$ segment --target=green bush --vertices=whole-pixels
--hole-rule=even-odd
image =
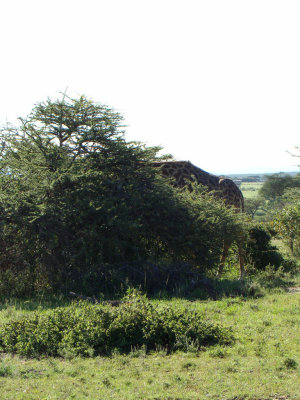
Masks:
[[[265,270],[257,272],[254,278],[254,283],[259,285],[266,289],[277,288],[286,288],[292,284],[292,274],[285,272],[283,266],[277,269],[273,266],[268,265]]]
[[[1,361],[0,362],[0,377],[9,377],[13,376],[13,370],[11,366],[6,364],[5,362]]]
[[[212,290],[211,290],[214,295],[214,299],[233,297],[239,297],[246,298],[248,297],[253,298],[257,298],[262,297],[266,294],[263,288],[258,282],[254,282],[250,279],[246,278],[247,279],[233,279],[211,280]]]
[[[290,257],[285,257],[282,263],[282,265],[283,271],[291,274],[295,274],[299,273],[300,269],[299,263],[294,259]]]
[[[298,365],[297,361],[295,359],[291,358],[286,358],[284,361],[284,366],[288,369],[297,369]]]
[[[261,226],[255,226],[250,229],[249,234],[248,240],[246,246],[246,255],[248,263],[252,265],[254,269],[260,271],[264,270],[269,265],[273,265],[277,270],[281,265],[283,261],[283,257],[280,253],[276,247],[271,245],[271,241],[272,237],[268,230]]]
[[[78,356],[107,355],[116,349],[123,353],[129,352],[134,348],[144,347],[148,350],[154,350],[158,348],[164,348],[171,352],[178,349],[187,351],[192,344],[192,348],[217,344],[230,344],[233,340],[233,336],[230,330],[206,322],[201,315],[188,309],[182,310],[177,310],[170,307],[162,307],[154,306],[142,296],[134,294],[125,299],[123,304],[118,307],[113,307],[109,305],[92,305],[86,302],[74,303],[70,307],[56,309],[46,313],[35,313],[29,317],[10,322],[0,327],[0,345],[3,351],[35,357],[40,355],[63,356]]]
[[[108,290],[112,292],[129,283],[151,290],[163,282],[174,283],[182,280],[180,276],[164,272],[164,266],[178,265],[188,272],[213,270],[219,262],[223,239],[234,240],[242,227],[238,216],[211,196],[202,196],[198,187],[192,193],[175,190],[152,164],[159,159],[157,155],[159,149],[126,142],[123,136],[121,116],[107,107],[90,101],[83,96],[77,99],[70,99],[65,96],[62,100],[50,101],[38,104],[26,119],[22,119],[19,127],[8,126],[1,130],[0,185],[1,198],[0,205],[1,224],[0,229],[0,282],[0,298],[10,294],[27,297],[38,292],[74,290],[86,294],[93,294]]]

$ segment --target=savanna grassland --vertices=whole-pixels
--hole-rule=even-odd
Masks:
[[[252,199],[257,198],[259,190],[263,185],[263,182],[243,182],[240,188],[243,194],[243,196],[247,199]]]
[[[178,309],[186,307],[196,310],[202,314],[205,320],[231,328],[235,339],[232,345],[218,345],[196,349],[191,345],[187,352],[177,352],[169,355],[164,348],[158,348],[156,352],[146,354],[145,348],[133,349],[127,356],[116,352],[108,357],[82,358],[41,357],[37,359],[8,354],[1,354],[0,371],[1,399],[213,399],[218,400],[241,399],[299,399],[300,345],[300,295],[279,289],[274,289],[263,297],[245,299],[241,297],[223,299],[216,301],[190,301],[182,299],[164,300],[153,300],[153,304],[167,305]],[[2,306],[0,317],[1,323],[28,315],[37,307],[41,313],[47,310],[42,303],[27,302]],[[292,285],[297,286],[299,282],[294,281]]]
[[[170,155],[159,156],[161,148],[125,141],[123,116],[108,107],[81,96],[75,100],[63,94],[63,99],[49,100],[36,105],[28,117],[20,120],[16,127],[9,124],[0,130],[2,143],[0,162],[1,223],[0,240],[0,400],[68,399],[245,400],[300,400],[300,293],[288,289],[300,287],[299,268],[299,179],[275,175],[268,178],[262,188],[260,183],[243,184],[241,188],[245,197],[245,214],[237,213],[195,183],[193,175],[187,185],[194,190],[183,190],[162,174],[157,163],[170,161]],[[216,278],[224,243],[240,242],[245,237],[246,278],[238,280],[237,246],[232,246],[226,261],[224,277]],[[99,304],[70,301],[70,291],[82,297],[95,296]],[[287,246],[281,254],[273,244],[274,239]],[[116,308],[109,300],[117,300]]]

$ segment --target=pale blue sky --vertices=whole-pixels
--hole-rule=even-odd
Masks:
[[[171,153],[179,160],[190,160],[196,165],[212,173],[272,172],[298,170],[299,159],[292,158],[286,151],[300,145],[300,1],[254,0],[249,1],[239,0],[150,0],[80,0],[11,0],[0,3],[1,60],[0,67],[0,122],[13,121],[19,116],[26,116],[36,103],[48,97],[55,97],[67,88],[70,95],[85,94],[94,100],[111,106],[123,114],[128,125],[126,138],[154,145],[162,145],[167,153]]]

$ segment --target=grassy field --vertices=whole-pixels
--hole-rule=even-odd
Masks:
[[[259,189],[262,187],[263,183],[264,182],[243,182],[240,188],[243,194],[246,199],[252,199],[257,197]]]
[[[28,359],[6,354],[0,354],[0,399],[158,399],[206,399],[223,400],[300,399],[299,389],[300,357],[300,294],[292,294],[279,289],[274,290],[263,297],[255,299],[227,298],[217,301],[198,301],[190,302],[184,299],[160,300],[160,304],[168,304],[176,308],[186,306],[200,311],[207,320],[232,328],[236,341],[232,346],[216,346],[197,351],[192,347],[188,353],[179,352],[169,355],[163,348],[152,354],[145,354],[145,349],[135,349],[128,355],[115,354],[111,357],[79,358],[67,359],[55,358]],[[26,315],[36,308],[43,312],[50,304],[28,302],[17,304],[3,304],[0,313],[0,323]],[[300,285],[298,280],[292,285]]]
[[[188,307],[201,313],[205,320],[231,328],[236,340],[232,346],[215,346],[203,348],[199,351],[191,346],[190,351],[186,353],[180,352],[169,354],[162,348],[149,354],[143,349],[132,349],[131,354],[123,355],[116,351],[111,357],[77,358],[64,358],[42,357],[38,359],[26,358],[15,355],[0,353],[0,400],[63,399],[109,399],[204,400],[300,400],[300,293],[277,288],[266,292],[264,296],[255,298],[230,297],[215,301],[189,301],[185,299],[157,300],[152,302],[179,308]],[[37,310],[41,312],[60,306],[68,305],[70,301],[58,299],[57,301],[37,301],[17,302],[0,304],[0,325],[14,319],[22,318]],[[262,183],[243,183],[241,188],[245,198],[255,198]],[[300,277],[289,285],[300,287]],[[282,251],[288,252],[288,248],[281,248]],[[279,240],[276,245],[284,246]]]

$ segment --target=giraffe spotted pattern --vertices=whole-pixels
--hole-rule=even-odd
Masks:
[[[190,161],[167,161],[165,162],[157,162],[153,165],[161,168],[161,172],[164,177],[172,178],[172,184],[176,187],[187,187],[192,190],[191,182],[195,182],[206,187],[208,191],[214,191],[215,196],[224,200],[225,204],[230,207],[234,207],[237,212],[244,211],[244,199],[242,193],[235,183],[230,179],[217,176],[209,173],[195,166]],[[225,240],[218,274],[221,275],[231,243]],[[243,239],[239,238],[237,242],[239,250],[240,268],[240,275],[243,276],[244,274]]]

